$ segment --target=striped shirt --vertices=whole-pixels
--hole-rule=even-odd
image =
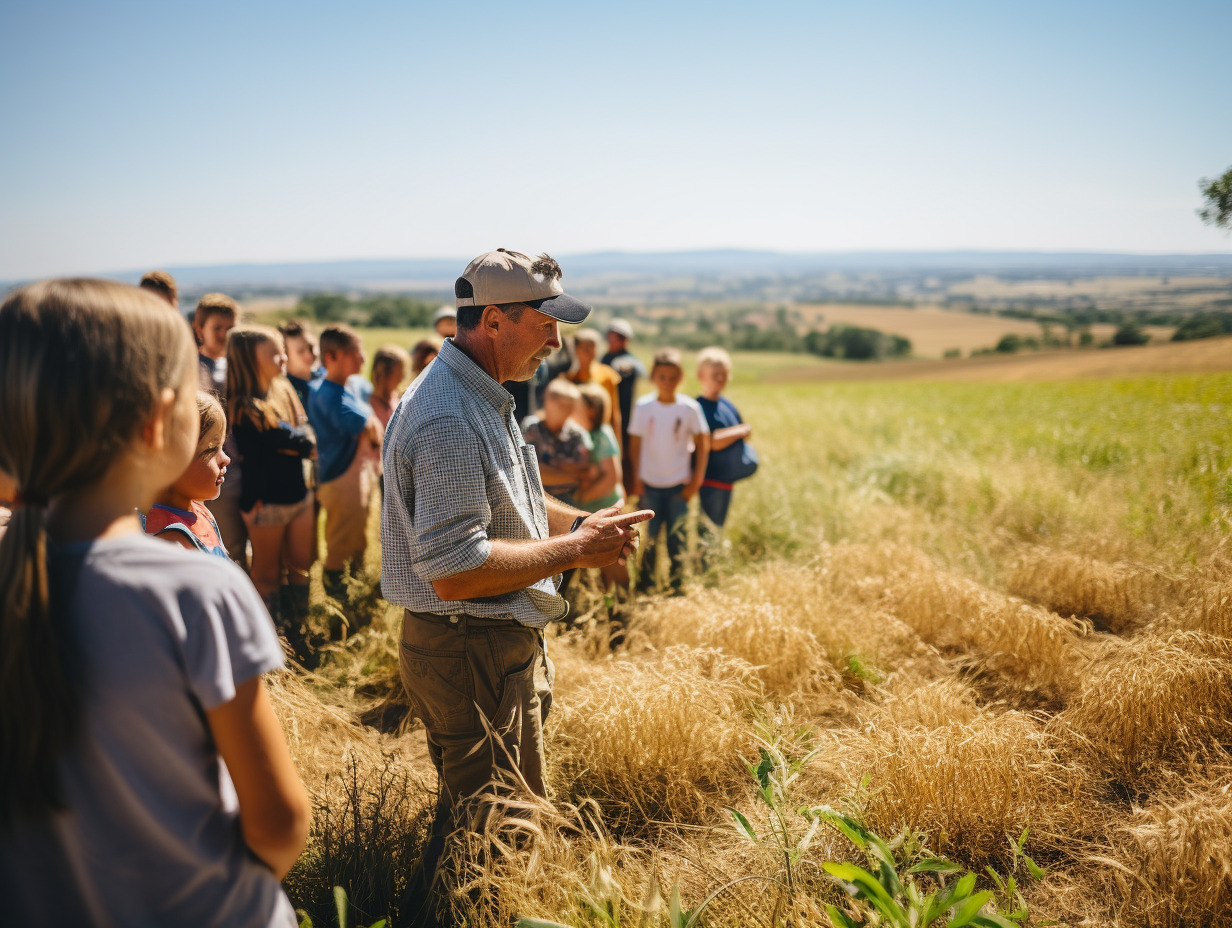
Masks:
[[[447,338],[436,360],[410,385],[389,420],[383,448],[385,487],[381,520],[383,597],[412,611],[511,619],[527,626],[540,627],[567,614],[567,603],[556,593],[559,577],[546,578],[518,591],[479,599],[444,601],[437,596],[431,583],[484,565],[491,550],[491,540],[523,541],[545,539],[549,535],[545,499],[534,448],[525,443],[513,417],[513,397]]]

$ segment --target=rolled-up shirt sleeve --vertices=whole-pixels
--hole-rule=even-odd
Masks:
[[[410,466],[415,499],[407,501],[412,517],[411,555],[415,571],[423,580],[436,581],[480,567],[486,562],[491,550],[488,528],[492,515],[488,498],[484,451],[477,435],[465,420],[450,416],[431,420],[419,430]]]

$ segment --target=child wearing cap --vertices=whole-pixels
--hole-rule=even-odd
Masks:
[[[672,347],[655,352],[650,378],[657,391],[641,400],[633,407],[629,428],[630,480],[631,492],[640,497],[639,507],[654,510],[655,515],[650,522],[638,585],[644,591],[653,585],[656,545],[661,530],[666,528],[670,563],[670,585],[674,593],[681,592],[686,550],[686,520],[688,501],[697,495],[703,481],[710,449],[709,427],[699,403],[676,392],[684,376],[680,352]]]
[[[453,337],[457,332],[456,309],[452,306],[446,305],[439,308],[434,315],[433,322],[435,331],[441,339]]]
[[[601,359],[601,363],[612,368],[621,378],[618,387],[618,406],[622,428],[616,430],[621,437],[622,447],[628,448],[628,429],[638,380],[646,376],[646,370],[641,360],[629,351],[628,345],[633,336],[632,326],[626,321],[618,318],[610,322],[606,334],[608,350]]]

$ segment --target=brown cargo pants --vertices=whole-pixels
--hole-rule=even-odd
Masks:
[[[429,753],[438,774],[440,791],[431,832],[417,876],[421,893],[431,888],[446,836],[455,828],[454,809],[459,801],[486,791],[505,796],[528,792],[546,797],[542,727],[551,705],[554,670],[545,652],[542,631],[509,620],[480,618],[467,615],[448,616],[404,611],[400,652],[400,675],[415,712],[425,725]]]

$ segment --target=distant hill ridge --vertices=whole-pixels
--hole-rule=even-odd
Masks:
[[[970,273],[974,274],[1021,273],[1034,270],[1053,274],[1220,275],[1232,273],[1232,253],[1182,254],[1145,254],[1082,252],[980,251],[867,251],[798,253],[758,250],[720,249],[666,252],[628,252],[615,251],[556,255],[572,281],[609,275],[633,276],[690,275],[709,277],[749,277],[854,272]],[[470,257],[450,258],[405,258],[180,266],[166,267],[184,287],[326,289],[368,285],[382,281],[416,282],[431,288],[449,288]],[[118,279],[138,278],[148,267],[105,274]]]

